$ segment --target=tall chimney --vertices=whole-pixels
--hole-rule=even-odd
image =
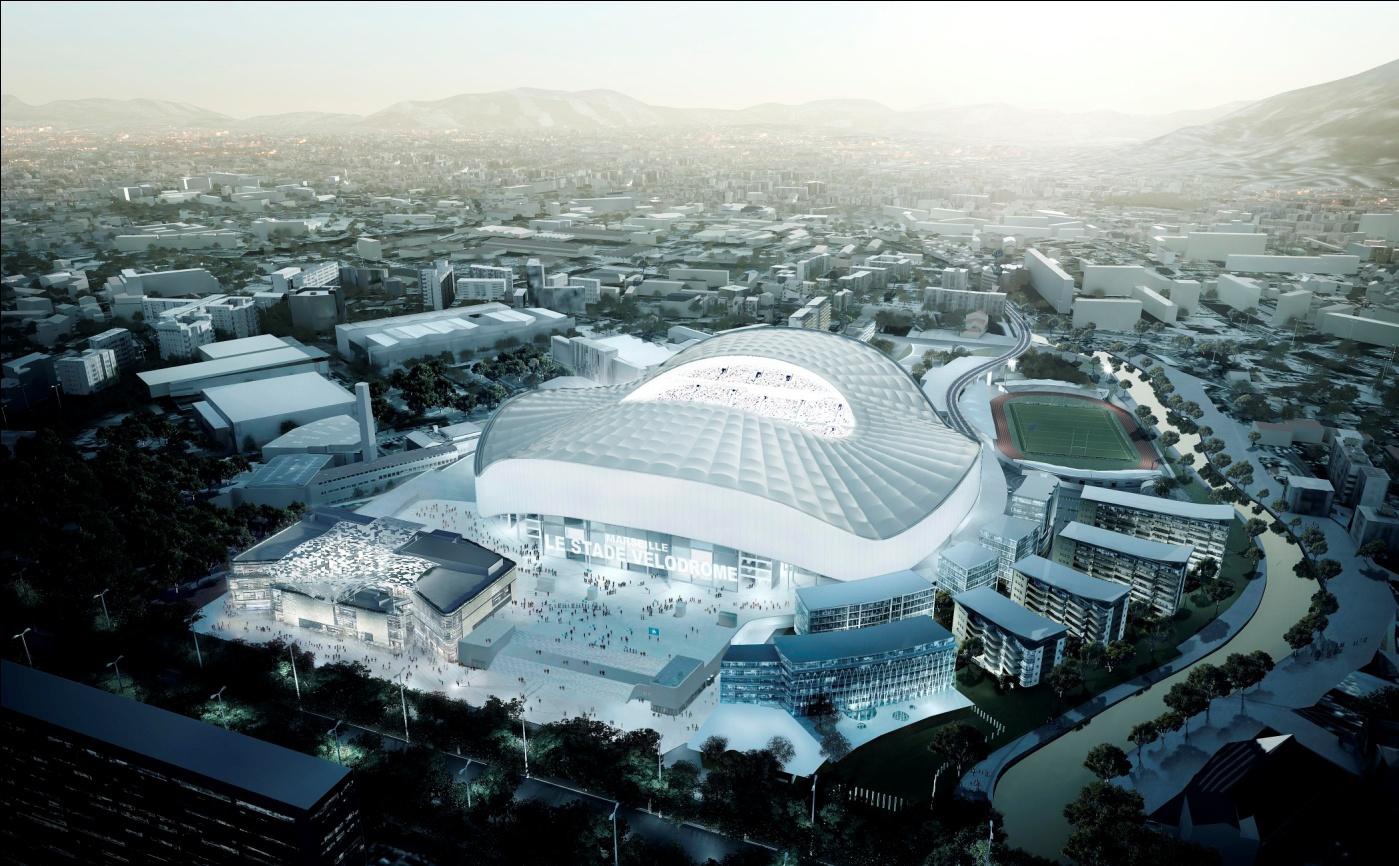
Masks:
[[[356,404],[356,416],[359,424],[362,460],[367,462],[377,459],[376,429],[373,415],[369,383],[365,382],[360,382],[355,384]]]

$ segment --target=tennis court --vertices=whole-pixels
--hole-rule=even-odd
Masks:
[[[1004,406],[1015,445],[1028,458],[1086,469],[1119,469],[1137,465],[1140,454],[1114,413],[1101,405],[1087,404],[1080,400],[1056,400],[1048,396],[1010,400]]]

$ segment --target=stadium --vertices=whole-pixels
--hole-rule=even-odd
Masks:
[[[910,568],[940,548],[970,513],[980,492],[979,445],[943,424],[922,390],[895,362],[870,345],[827,332],[755,326],[719,334],[678,353],[644,378],[624,385],[528,392],[503,404],[483,432],[475,457],[475,493],[481,515],[507,515],[527,543],[537,545],[544,554],[724,588],[812,585],[824,578],[852,580]]]
[[[994,426],[996,447],[1003,460],[1028,468],[1047,470],[1062,477],[1101,483],[1138,483],[1158,474],[1160,458],[1132,414],[1106,401],[1098,392],[1065,385],[1056,386],[1043,382],[1003,384],[1003,391],[990,399],[990,413]]]

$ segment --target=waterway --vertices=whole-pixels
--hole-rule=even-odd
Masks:
[[[1094,778],[1082,765],[1089,750],[1102,742],[1115,743],[1130,753],[1133,748],[1126,738],[1133,725],[1155,718],[1166,710],[1162,699],[1171,686],[1187,677],[1188,666],[1139,695],[1121,702],[1098,715],[1083,729],[1068,733],[1031,754],[1007,771],[995,789],[993,804],[1003,814],[1009,843],[1044,857],[1058,859],[1071,831],[1063,816],[1064,807]],[[1293,567],[1301,556],[1300,549],[1268,531],[1258,538],[1264,548],[1267,583],[1259,608],[1247,625],[1233,638],[1204,659],[1218,665],[1228,653],[1264,650],[1277,662],[1292,652],[1283,639],[1284,632],[1306,613],[1315,584],[1295,577]],[[1149,385],[1123,374],[1133,382],[1129,394],[1139,405],[1148,405],[1161,421],[1158,430],[1176,429],[1165,421],[1168,413]],[[1199,437],[1176,430],[1181,438],[1176,448],[1180,454],[1192,453]],[[1253,516],[1246,506],[1236,506],[1244,521]]]

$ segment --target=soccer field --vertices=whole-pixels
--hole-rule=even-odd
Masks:
[[[1018,400],[1009,402],[1004,407],[1016,446],[1026,457],[1086,469],[1113,469],[1128,468],[1138,462],[1140,457],[1119,421],[1111,411],[1100,406],[1053,404]]]

